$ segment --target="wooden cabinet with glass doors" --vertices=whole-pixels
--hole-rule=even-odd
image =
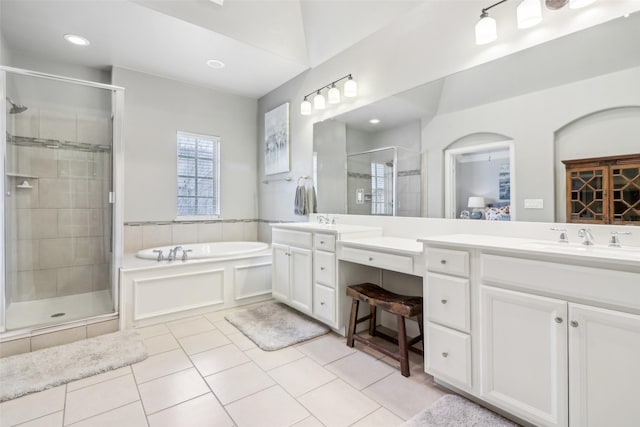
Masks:
[[[611,224],[631,224],[640,225],[640,154],[583,159],[563,161],[566,171],[566,202],[567,222],[580,223]]]

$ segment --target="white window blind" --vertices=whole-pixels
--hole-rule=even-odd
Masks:
[[[177,212],[177,217],[216,217],[220,214],[219,191],[219,160],[220,138],[215,136],[211,136],[177,131],[177,177],[178,181]]]

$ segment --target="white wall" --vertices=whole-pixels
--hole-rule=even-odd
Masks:
[[[176,171],[176,132],[180,130],[217,136],[221,138],[221,163],[220,176],[221,218],[226,219],[250,219],[258,217],[255,161],[257,157],[256,138],[256,120],[257,100],[212,90],[125,69],[113,67],[113,84],[125,87],[125,222],[158,221],[171,221],[175,219],[177,186]]]

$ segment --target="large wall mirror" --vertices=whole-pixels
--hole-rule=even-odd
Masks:
[[[492,219],[558,222],[566,222],[566,160],[635,154],[640,153],[640,13],[620,18],[437,80],[314,125],[314,164],[319,212],[334,213],[438,217],[477,217],[491,211]]]

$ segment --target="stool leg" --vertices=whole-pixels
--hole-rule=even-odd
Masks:
[[[376,319],[377,311],[377,310],[375,306],[371,305],[370,304],[371,316],[369,323],[369,334],[371,337],[375,336],[377,317]]]
[[[354,334],[356,333],[357,321],[357,316],[359,304],[359,301],[353,298],[352,303],[348,333],[347,338],[347,346],[354,347]]]
[[[401,374],[406,377],[409,377],[410,374],[409,369],[409,364],[408,351],[406,330],[405,321],[404,317],[400,315],[397,316],[398,328],[398,338],[400,359],[401,369]]]

